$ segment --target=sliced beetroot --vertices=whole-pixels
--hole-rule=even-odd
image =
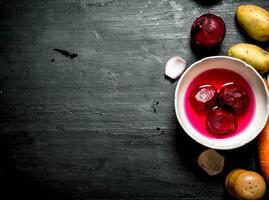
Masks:
[[[210,85],[204,85],[196,88],[192,91],[189,97],[189,100],[192,106],[196,112],[201,113],[205,112],[209,109],[215,106],[217,102],[217,99],[218,95],[217,90],[214,86]]]
[[[232,83],[233,84],[229,84],[222,87],[219,92],[219,102],[221,106],[226,107],[232,109],[237,115],[240,114],[244,113],[247,109],[249,105],[249,97],[246,91],[242,88],[237,85]]]
[[[206,123],[207,127],[211,132],[222,135],[225,134],[234,132],[237,128],[237,120],[235,116],[232,112],[227,111],[222,108],[216,108],[218,107],[214,108],[208,113]]]

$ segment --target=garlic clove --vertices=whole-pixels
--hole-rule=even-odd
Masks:
[[[224,157],[217,152],[213,149],[207,149],[200,154],[198,158],[198,163],[199,165],[208,175],[213,176],[218,174],[223,170],[224,166]]]
[[[175,56],[171,58],[167,61],[167,62],[165,66],[165,75],[175,80],[175,79],[179,78],[179,77],[183,72],[186,68],[186,61],[180,57],[179,56]]]

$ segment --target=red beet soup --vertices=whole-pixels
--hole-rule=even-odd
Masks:
[[[189,121],[194,128],[203,135],[209,138],[217,138],[219,139],[224,138],[228,138],[240,133],[246,128],[251,121],[254,115],[255,109],[255,99],[254,94],[252,89],[246,80],[240,75],[230,70],[219,68],[215,68],[217,69],[212,69],[205,71],[198,75],[195,79],[191,81],[190,85],[187,88],[184,98],[184,107],[186,115]],[[195,110],[188,99],[194,89],[200,86],[207,85],[211,85],[215,87],[219,91],[223,86],[229,84],[235,84],[239,86],[246,92],[249,97],[249,103],[246,110],[243,114],[237,116],[237,128],[234,132],[226,134],[220,135],[209,131],[206,124],[207,116],[208,112],[200,113]]]

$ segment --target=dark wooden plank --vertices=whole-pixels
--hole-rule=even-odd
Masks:
[[[1,159],[0,174],[1,187],[9,197],[27,197],[31,199],[147,198],[192,199],[206,200],[231,199],[224,190],[224,179],[227,172],[235,167],[258,170],[255,141],[243,148],[222,153],[226,155],[227,160],[224,173],[215,177],[209,177],[197,167],[196,160],[198,155],[204,148],[191,140],[180,127],[175,116],[173,101],[176,84],[164,79],[163,67],[168,58],[178,53],[191,64],[198,59],[191,51],[189,40],[190,26],[195,18],[206,12],[218,14],[224,18],[227,29],[226,37],[218,54],[223,55],[232,44],[251,40],[240,32],[234,20],[234,12],[237,6],[243,3],[254,3],[269,9],[269,2],[264,0],[232,1],[222,1],[210,6],[202,5],[196,1],[168,0],[149,1],[107,0],[94,1],[86,0],[69,0],[29,1],[6,0],[0,2],[0,66],[0,155]],[[76,58],[70,59],[53,50],[55,48],[78,54]]]

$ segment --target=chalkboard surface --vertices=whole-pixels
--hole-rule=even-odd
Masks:
[[[220,175],[209,177],[197,165],[196,158],[204,148],[188,137],[177,122],[174,109],[174,93],[177,82],[166,79],[163,74],[165,62],[172,56],[179,55],[190,64],[200,59],[194,55],[190,47],[190,27],[195,18],[208,12],[220,15],[225,21],[227,30],[225,39],[216,55],[225,55],[228,48],[238,42],[254,42],[239,28],[234,19],[235,9],[242,4],[256,4],[269,10],[269,0],[222,0],[208,6],[194,0],[136,0],[132,1],[124,0],[24,0],[1,0],[0,5],[0,134],[0,199],[112,199],[164,199],[213,200],[233,199],[225,192],[224,179],[229,171],[237,167],[259,171],[256,141],[236,150],[219,152],[225,156],[225,169]],[[262,47],[268,50],[269,44],[265,43]]]

